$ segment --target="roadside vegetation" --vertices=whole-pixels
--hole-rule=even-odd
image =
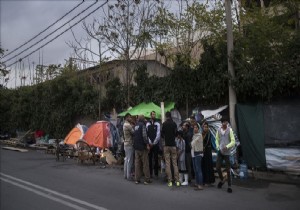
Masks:
[[[156,5],[158,12],[147,17],[147,24],[137,37],[128,30],[123,30],[123,33],[112,38],[110,47],[119,52],[119,57],[130,60],[129,50],[131,46],[127,45],[119,50],[116,47],[120,37],[129,34],[138,39],[133,43],[138,43],[139,48],[153,45],[162,57],[174,63],[171,74],[166,79],[148,75],[144,65],[132,70],[128,66],[126,73],[128,77],[124,86],[117,77],[106,83],[106,97],[100,99],[102,112],[109,111],[113,108],[120,111],[144,101],[151,101],[157,103],[164,101],[173,101],[180,107],[194,107],[198,105],[219,105],[228,104],[228,82],[232,82],[237,95],[238,103],[263,102],[270,102],[282,97],[300,97],[300,6],[298,1],[278,1],[274,0],[264,8],[249,4],[249,1],[243,1],[242,9],[235,13],[234,22],[234,50],[233,57],[235,72],[235,80],[228,75],[227,64],[226,31],[224,20],[224,9],[221,3],[209,7],[193,1],[187,4],[178,16],[160,5]],[[98,120],[99,96],[97,87],[90,84],[88,78],[79,76],[77,66],[64,65],[51,65],[40,73],[40,83],[30,86],[25,86],[14,89],[0,88],[0,125],[1,131],[15,132],[15,129],[25,130],[41,128],[55,138],[63,138],[74,125],[74,122],[83,116]],[[122,0],[118,7],[114,6],[112,10],[121,11],[123,15],[128,14],[132,21],[141,16],[123,12],[133,5],[125,4],[127,0]],[[191,52],[201,45],[203,51],[201,59],[195,60]],[[1,64],[1,80],[8,73],[5,66]],[[104,34],[101,43],[108,43],[110,35]],[[102,32],[106,32],[117,26],[105,25]],[[170,48],[176,48],[176,53],[168,54]],[[1,57],[5,54],[5,49],[0,49]],[[118,19],[117,24],[123,25],[122,20]],[[135,1],[135,6],[139,6],[139,1]],[[116,15],[108,18],[118,18]],[[134,71],[136,76],[132,77]]]

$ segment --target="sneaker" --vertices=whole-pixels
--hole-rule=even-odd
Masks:
[[[188,181],[187,183],[186,181],[181,184],[183,186],[187,186],[188,185]]]
[[[135,184],[139,184],[141,182],[139,181],[135,181]]]
[[[200,185],[199,185],[195,188],[194,189],[194,190],[199,191],[199,190],[203,190],[204,188]]]
[[[220,181],[217,186],[219,189],[222,188],[222,187],[224,183]]]
[[[180,182],[178,180],[176,183],[177,188],[178,187],[180,186]]]
[[[151,184],[153,182],[150,180],[145,180],[144,183],[144,185]]]
[[[232,193],[232,189],[229,187],[227,190],[228,193]]]
[[[168,182],[168,187],[172,187],[172,182]]]
[[[196,184],[192,184],[191,182],[190,187],[198,187],[198,185]]]

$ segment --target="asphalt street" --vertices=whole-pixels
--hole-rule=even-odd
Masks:
[[[300,186],[288,184],[249,179],[245,180],[233,179],[233,194],[226,193],[226,184],[223,190],[215,187],[207,187],[202,191],[194,191],[192,187],[168,187],[162,178],[153,181],[150,185],[136,184],[123,178],[123,173],[120,167],[110,167],[103,169],[99,165],[83,164],[78,164],[74,159],[68,159],[64,162],[60,161],[56,161],[54,155],[44,153],[44,151],[32,150],[23,153],[19,152],[0,149],[0,185],[1,190],[0,199],[0,210],[12,210],[23,209],[27,210],[41,209],[46,210],[54,209],[58,210],[75,209],[105,209],[118,210],[123,209],[142,210],[165,209],[163,210],[190,209],[248,209],[270,209],[274,210],[291,209],[299,209],[300,203]]]

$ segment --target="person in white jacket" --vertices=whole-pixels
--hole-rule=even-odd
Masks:
[[[202,167],[203,149],[203,139],[202,135],[199,131],[200,126],[199,125],[198,123],[195,123],[193,127],[194,129],[194,133],[191,144],[191,154],[192,158],[196,181],[195,190],[203,190],[203,182]]]
[[[184,186],[188,185],[188,172],[186,166],[185,155],[185,150],[186,146],[185,145],[185,141],[183,138],[183,130],[182,132],[181,130],[177,132],[176,142],[178,161],[179,179],[182,186]],[[184,182],[183,180],[184,177]]]
[[[230,168],[230,158],[231,150],[235,145],[235,140],[234,135],[232,129],[228,126],[228,122],[227,118],[223,117],[221,120],[222,124],[221,128],[219,128],[216,134],[216,142],[217,154],[216,169],[220,178],[220,182],[218,184],[217,188],[222,188],[222,187],[224,183],[224,178],[221,169],[222,163],[224,159],[225,162],[225,166],[227,174],[228,187],[227,191],[228,193],[232,193],[231,183]]]

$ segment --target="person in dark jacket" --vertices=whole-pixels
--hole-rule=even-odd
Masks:
[[[209,129],[208,123],[206,122],[204,122],[202,126],[203,130],[202,132],[203,142],[203,147],[204,155],[202,159],[202,168],[203,178],[204,184],[209,186],[213,184],[215,181],[214,171],[213,167],[212,150],[212,141],[214,140],[212,135]]]
[[[149,161],[150,177],[153,176],[153,168],[154,170],[154,174],[157,179],[158,177],[158,155],[159,151],[160,131],[160,124],[154,119],[156,119],[156,115],[155,111],[152,111],[150,115],[151,115],[151,119],[147,122],[146,127],[148,139],[150,147],[149,157]],[[153,158],[154,160],[154,168],[153,165]]]
[[[148,154],[150,149],[150,145],[149,145],[146,131],[145,120],[144,115],[138,115],[138,120],[134,128],[133,140],[134,144],[133,145],[135,152],[135,182],[136,184],[140,183],[140,181],[142,174],[141,169],[143,170],[144,178],[144,184],[146,185],[150,183],[151,183],[150,178],[149,165]]]
[[[186,166],[188,174],[188,178],[189,182],[191,182],[193,171],[192,165],[191,148],[192,134],[189,132],[190,128],[190,124],[188,122],[184,122],[182,126],[183,136],[184,141],[185,139],[185,156]]]
[[[172,161],[172,166],[173,164],[175,182],[176,186],[180,186],[179,177],[179,175],[177,163],[177,155],[176,144],[175,140],[177,132],[177,127],[176,123],[172,120],[170,112],[166,112],[165,117],[166,115],[166,120],[163,124],[162,127],[162,139],[163,137],[165,142],[164,149],[164,155],[166,167],[166,172],[168,179],[168,186],[171,187],[172,185],[172,175],[171,171],[170,158]]]

